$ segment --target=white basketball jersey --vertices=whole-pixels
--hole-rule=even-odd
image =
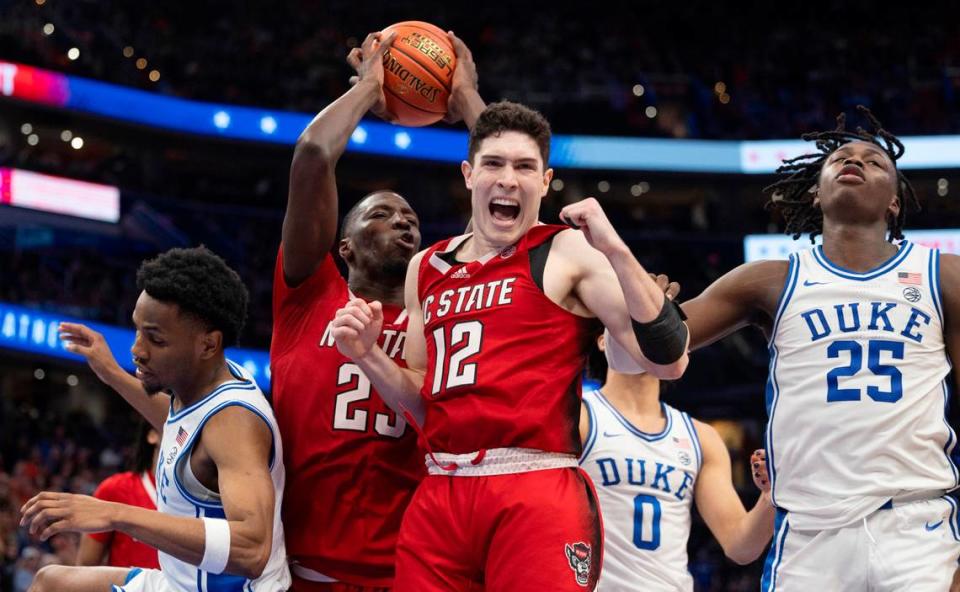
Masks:
[[[218,495],[205,489],[194,476],[190,467],[190,453],[205,423],[216,413],[230,406],[244,407],[261,418],[271,430],[273,442],[270,464],[270,473],[275,491],[272,547],[270,557],[261,577],[253,581],[238,575],[209,573],[163,552],[158,553],[162,571],[172,588],[182,592],[212,592],[216,591],[269,592],[285,590],[290,586],[291,579],[287,565],[280,511],[285,478],[281,440],[271,407],[251,376],[239,366],[228,360],[228,364],[235,379],[221,384],[210,393],[193,404],[174,412],[172,406],[164,427],[158,462],[157,477],[157,509],[163,513],[194,518],[225,518],[225,512]]]
[[[770,372],[766,394],[769,419],[766,444],[773,502],[790,513],[790,527],[803,530],[840,528],[861,519],[891,500],[939,495],[958,486],[958,471],[951,457],[957,438],[945,419],[950,364],[945,351],[942,300],[939,284],[939,252],[903,240],[893,258],[867,273],[849,272],[825,259],[821,246],[791,255],[787,281],[779,302],[770,345]]]
[[[688,415],[661,403],[667,424],[661,433],[644,433],[631,424],[599,391],[584,394],[583,401],[589,414],[590,428],[580,461],[582,468],[591,476],[596,488],[604,523],[604,562],[597,590],[604,592],[631,590],[660,591],[693,591],[693,581],[688,569],[687,546],[691,522],[691,508],[694,486],[702,461],[702,450],[692,421]]]

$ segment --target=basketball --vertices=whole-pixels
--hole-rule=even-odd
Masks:
[[[384,38],[393,32],[397,35],[392,45],[384,55],[384,92],[387,111],[394,117],[397,124],[416,127],[429,125],[442,119],[446,113],[456,59],[454,50],[445,32],[433,25],[419,21],[406,21],[391,25],[383,30]]]

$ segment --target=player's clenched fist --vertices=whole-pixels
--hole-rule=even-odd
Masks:
[[[589,244],[604,254],[609,256],[618,250],[628,249],[610,222],[596,198],[588,198],[569,205],[563,208],[560,213],[560,218],[565,222],[580,228]]]
[[[375,346],[380,335],[383,322],[383,314],[382,305],[378,300],[368,303],[361,299],[353,298],[344,307],[337,311],[332,324],[332,331],[339,351],[352,359],[362,358]]]
[[[755,485],[764,493],[769,493],[771,486],[768,474],[766,460],[766,453],[764,449],[757,449],[751,456],[751,471]]]

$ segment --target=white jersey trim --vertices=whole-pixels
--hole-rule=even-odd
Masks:
[[[844,279],[859,281],[867,281],[878,277],[885,274],[895,268],[908,256],[914,245],[907,240],[903,240],[900,244],[897,252],[889,259],[872,270],[865,272],[856,272],[846,269],[831,262],[824,254],[822,245],[819,245],[812,249],[814,259],[826,270]]]
[[[699,472],[702,467],[702,460],[703,456],[701,443],[692,419],[687,412],[680,411],[680,414],[691,437],[694,446],[697,465],[697,474],[699,477]]]
[[[766,439],[767,465],[771,486],[771,501],[776,507],[775,488],[775,453],[773,447],[773,422],[777,401],[779,397],[779,387],[776,375],[777,364],[779,353],[775,344],[776,337],[781,318],[793,295],[799,275],[800,266],[798,253],[790,254],[787,279],[782,290],[769,340],[770,369],[767,384],[767,395],[768,419]]]
[[[181,453],[183,461],[189,463],[192,449],[196,440],[200,435],[206,423],[215,415],[227,407],[240,406],[257,415],[266,425],[271,433],[271,450],[268,470],[272,471],[276,460],[276,441],[277,437],[267,417],[252,405],[243,401],[231,400],[225,402],[210,410],[197,426],[193,434],[185,445]],[[222,502],[200,500],[188,491],[186,485],[181,482],[179,471],[172,471],[176,487],[186,500],[198,507],[219,509],[223,508]],[[191,471],[190,467],[185,467],[184,470]]]
[[[588,432],[587,437],[582,449],[578,462],[582,465],[591,451],[597,439],[597,421],[591,405],[586,397],[582,397],[582,403],[587,412],[588,424]]]
[[[625,417],[607,400],[601,389],[594,392],[599,402],[610,411],[619,422],[632,434],[646,441],[651,442],[657,441],[666,437],[671,432],[673,421],[672,415],[664,402],[660,400],[660,408],[666,420],[666,424],[662,431],[655,433],[644,432],[635,426]]]

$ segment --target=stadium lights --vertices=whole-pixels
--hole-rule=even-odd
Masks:
[[[276,119],[273,117],[268,115],[261,118],[260,123],[260,128],[264,133],[269,134],[273,134],[276,130],[278,126]]]
[[[396,133],[394,137],[394,143],[396,147],[402,150],[408,149],[412,141],[411,136],[406,132],[402,131]]]
[[[80,51],[77,47],[72,47],[67,51],[67,56],[69,60],[74,61],[78,59],[80,55]]]
[[[231,119],[230,115],[228,112],[221,110],[214,114],[213,118],[213,122],[216,127],[221,130],[227,129],[230,125]]]
[[[356,127],[350,138],[352,142],[358,145],[363,145],[367,141],[368,133],[365,128],[361,124],[361,126]]]

